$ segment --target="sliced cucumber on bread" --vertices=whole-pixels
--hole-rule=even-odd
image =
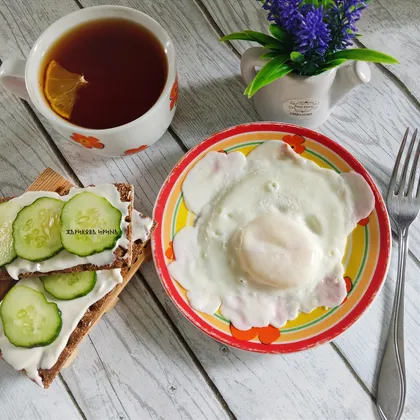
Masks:
[[[50,258],[55,255],[63,249],[60,236],[60,216],[64,203],[63,201],[54,198],[42,197],[34,201],[31,205],[27,206],[20,210],[16,218],[13,223],[13,231],[14,249],[18,257],[35,262],[43,261]]]
[[[122,213],[116,208],[106,199],[93,193],[88,192],[84,192],[76,195],[69,200],[64,206],[61,213],[61,240],[64,247],[68,252],[81,256],[87,256],[99,253],[105,250],[114,248],[118,240],[122,234],[121,225]]]
[[[73,300],[84,296],[90,293],[96,284],[97,276],[95,271],[85,271],[87,272],[68,273],[49,275],[41,278],[44,286],[44,289],[54,297],[61,300]]]
[[[18,347],[30,348],[47,346],[55,341],[61,332],[62,326],[62,321],[61,312],[56,303],[48,302],[43,294],[27,286],[14,286],[7,294],[1,304],[0,309],[4,332],[6,336],[12,344]]]
[[[21,208],[22,206],[13,201],[9,201],[0,204],[0,267],[13,261],[17,257],[13,244],[13,221],[15,220],[16,216]]]

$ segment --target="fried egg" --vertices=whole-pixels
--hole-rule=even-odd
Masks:
[[[279,328],[302,312],[308,313],[320,306],[331,307],[339,305],[346,296],[342,259],[345,252],[347,238],[359,221],[370,214],[374,206],[374,196],[369,186],[362,176],[354,172],[339,174],[329,169],[324,169],[298,155],[282,141],[266,141],[246,156],[239,152],[224,153],[208,152],[189,172],[181,186],[186,206],[195,216],[194,226],[183,227],[176,235],[173,242],[175,259],[168,267],[171,275],[187,292],[188,301],[195,310],[214,315],[217,310],[239,330],[272,325]]]

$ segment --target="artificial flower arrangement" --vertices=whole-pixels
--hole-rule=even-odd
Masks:
[[[251,97],[261,88],[290,73],[294,73],[306,76],[314,76],[339,66],[349,60],[358,60],[370,62],[393,64],[399,63],[396,59],[383,53],[364,48],[349,48],[353,43],[354,39],[359,36],[355,23],[360,19],[362,11],[367,8],[368,1],[356,0],[257,0],[268,13],[269,28],[271,35],[256,31],[246,30],[225,36],[220,41],[244,40],[257,42],[268,51],[260,57],[268,62],[260,69],[255,77],[245,90],[244,94]]]

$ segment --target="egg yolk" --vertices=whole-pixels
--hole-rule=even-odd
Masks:
[[[281,289],[289,289],[306,285],[315,280],[321,258],[322,251],[317,242],[317,237],[305,226],[285,215],[280,213],[259,216],[237,231],[232,238],[232,246],[241,267],[247,274],[248,279],[253,282]]]

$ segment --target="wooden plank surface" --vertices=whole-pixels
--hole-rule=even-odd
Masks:
[[[20,100],[1,89],[0,94],[0,196],[11,196],[21,194],[46,166],[50,166],[64,173],[64,168],[30,117]],[[63,411],[62,418],[67,420],[82,419],[77,407],[68,393],[62,381],[58,379],[48,392],[42,390],[36,385],[23,376],[17,373],[4,362],[0,362],[0,419],[14,420],[55,419],[58,408]]]
[[[126,389],[137,389],[142,382],[156,382],[156,387],[162,386],[158,395],[167,396],[166,379],[168,375],[176,376],[175,369],[177,365],[172,363],[172,359],[183,359],[182,373],[192,379],[184,387],[187,394],[182,396],[182,401],[186,414],[183,418],[188,418],[188,412],[203,412],[208,419],[226,417],[226,413],[206,382],[204,378],[196,373],[197,368],[174,331],[170,328],[164,314],[149,292],[145,291],[141,299],[150,299],[147,313],[137,303],[133,304],[137,318],[147,320],[152,318],[166,326],[165,335],[155,329],[151,331],[151,340],[141,353],[145,361],[149,360],[162,349],[171,355],[171,359],[161,359],[161,371],[149,371],[146,363],[137,365],[136,374],[128,377],[120,372],[125,371],[125,364],[108,365],[101,358],[102,352],[108,349],[111,344],[108,339],[104,344],[102,351],[98,351],[94,336],[83,343],[83,348],[88,348],[89,359],[78,358],[63,374],[73,395],[77,397],[77,403],[82,407],[85,416],[93,419],[114,418],[125,412],[118,399],[123,395],[130,396],[125,394]],[[122,181],[121,171],[127,171],[129,177],[138,187],[139,181],[148,183],[153,179],[148,171],[153,171],[157,179],[165,177],[161,169],[168,164],[157,159],[155,164],[150,161],[150,156],[160,155],[159,151],[151,149],[150,155],[143,156],[146,165],[135,157],[125,158],[127,164],[117,165],[124,160],[119,158],[113,166],[106,166],[113,168],[104,176],[103,172],[95,171],[94,167],[89,167],[88,174],[84,180],[85,184],[117,181]],[[181,397],[174,393],[163,407],[161,398],[155,398],[146,405],[139,399],[132,397],[131,408],[132,413],[136,413],[143,418],[147,418],[152,407],[159,418],[161,410],[172,410],[171,404],[180,406]],[[113,380],[96,381],[97,366],[103,366],[107,373],[109,369],[114,372]],[[122,350],[127,364],[129,359],[134,363],[137,352],[137,343],[133,343],[131,348],[124,347]],[[35,401],[40,400],[38,388],[23,377],[30,387],[25,395]],[[152,206],[145,192],[142,202],[136,201],[137,208],[147,212],[151,211]],[[12,415],[14,408],[13,402],[7,401],[2,407],[5,416]],[[138,165],[147,176],[140,177],[140,171],[134,176],[131,171],[131,165]],[[3,372],[11,370],[4,362],[0,362],[0,378],[4,377]],[[25,189],[28,184],[16,187],[16,194]],[[59,418],[59,412],[51,411],[51,418]],[[162,150],[173,150],[167,143]],[[172,146],[179,154],[179,148],[175,142]],[[63,390],[63,407],[67,393]],[[90,392],[93,398],[85,399]],[[89,383],[88,378],[96,380]],[[37,135],[42,141],[42,135]],[[201,395],[196,399],[195,394]],[[95,179],[90,171],[95,174]],[[17,155],[15,160],[19,162]],[[124,382],[124,378],[129,382]],[[140,205],[144,202],[145,206]]]
[[[189,413],[204,413],[206,418],[226,418],[226,413],[204,378],[198,374],[194,361],[185,349],[184,343],[178,339],[150,292],[145,291],[142,299],[149,299],[148,314],[135,303],[135,313],[138,318],[147,320],[153,317],[166,327],[165,336],[155,329],[150,332],[151,340],[142,350],[145,364],[138,364],[135,375],[127,377],[120,372],[125,371],[125,365],[120,363],[111,366],[102,360],[93,336],[82,344],[89,357],[78,357],[72,366],[63,373],[68,385],[87,418],[129,418],[119,400],[121,396],[131,400],[130,409],[133,418],[148,418],[153,409],[157,417],[177,406],[183,406],[184,413],[181,418],[189,418]],[[82,152],[53,132],[55,140],[76,172],[82,172],[84,184],[127,180],[136,186],[136,197],[135,206],[146,213],[151,213],[155,194],[170,169],[182,155],[182,150],[168,133],[159,143],[140,155],[121,159],[103,160]],[[0,164],[0,169],[5,171],[3,195],[20,194],[45,166],[59,167],[48,156],[53,155],[41,133],[36,127],[20,101],[2,92],[2,96],[8,98],[6,107],[8,114],[0,111],[0,122],[3,126],[4,136],[0,138],[0,147],[8,146],[9,137],[13,136],[10,143],[16,142],[16,133],[34,149],[32,150],[22,141],[17,145],[19,152],[7,150],[7,158],[21,169],[13,171]],[[77,8],[77,4],[63,0],[57,3],[45,2],[31,5],[27,2],[1,2],[0,59],[13,55],[23,57],[29,50],[31,45],[45,28],[55,20]],[[162,398],[167,395],[166,383],[168,375],[177,376],[180,371],[172,360],[182,360],[182,374],[192,379],[184,385],[184,393],[171,393],[162,406]],[[155,382],[155,390],[163,386],[148,404],[129,394],[125,395],[127,389],[135,390],[143,383]],[[170,359],[161,359],[161,369],[155,372],[147,370],[147,361],[162,350],[171,355]],[[134,364],[138,346],[136,342],[132,347],[123,349],[126,362],[130,359]],[[32,393],[27,392],[26,396],[42,404],[36,387],[28,381]],[[12,415],[14,406],[10,401],[2,407],[5,419]],[[19,115],[19,125],[9,124],[10,115]],[[4,363],[0,363],[0,376],[11,369]],[[52,410],[50,415],[54,418],[59,418],[61,412]],[[104,377],[98,381],[98,367],[103,369]],[[22,159],[20,153],[32,160],[30,165]],[[24,177],[26,170],[32,170],[31,176]],[[31,414],[29,406],[27,416],[35,416],[37,412]],[[21,128],[29,124],[30,128],[25,131]],[[113,372],[112,381],[108,375],[109,371]],[[63,401],[67,396],[63,390]],[[35,138],[38,143],[30,143]],[[111,344],[107,340],[106,349]]]
[[[295,363],[291,366],[284,357],[273,358],[269,376],[262,370],[251,371],[252,380],[247,380],[246,392],[239,394],[235,389],[244,379],[242,372],[248,361],[249,355],[238,350],[230,360],[233,370],[220,369],[225,359],[220,351],[221,345],[204,337],[179,314],[165,297],[153,268],[149,271],[144,271],[146,279],[172,316],[178,327],[182,330],[200,361],[207,369],[211,377],[234,412],[239,418],[247,418],[250,412],[257,414],[258,410],[250,411],[252,407],[260,407],[260,400],[264,408],[260,414],[268,417],[277,415],[287,417],[292,411],[299,418],[309,418],[324,415],[330,418],[344,418],[349,415],[360,419],[365,413],[365,407],[372,407],[372,401],[349,371],[339,356],[331,346],[325,346],[317,350],[320,359],[324,365],[329,362],[335,367],[324,374],[324,391],[330,396],[326,399],[336,400],[335,396],[340,394],[344,388],[351,391],[363,404],[358,406],[350,402],[348,406],[340,401],[332,407],[325,406],[322,401],[317,404],[307,404],[302,400],[303,394],[296,395],[290,408],[290,395],[280,394],[276,399],[267,397],[267,388],[280,389],[301,386],[304,377],[308,383],[307,389],[317,389],[319,380],[318,373],[307,374],[313,359],[306,353],[295,355]],[[192,2],[183,1],[168,17],[158,11],[164,9],[163,2],[153,2],[153,8],[148,2],[122,1],[118,4],[137,8],[166,23],[167,27],[173,38],[178,52],[179,71],[181,75],[188,74],[189,62],[182,61],[192,59],[189,53],[193,47],[193,43],[201,42],[201,58],[218,56],[217,61],[213,58],[193,77],[202,79],[202,83],[215,77],[212,73],[212,66],[217,68],[219,74],[217,81],[223,80],[224,73],[228,78],[230,84],[232,71],[218,68],[219,53],[221,63],[228,60],[237,63],[237,59],[229,54],[227,60],[223,52],[225,48],[219,44],[213,30]],[[173,127],[183,142],[189,146],[202,140],[196,136],[192,137],[191,124],[196,124],[197,131],[203,136],[210,134],[208,122],[202,118],[198,119],[192,94],[188,90],[189,83],[195,83],[194,79],[184,78],[184,91],[187,98],[181,101]],[[217,98],[214,94],[208,99],[207,106],[220,120],[238,117],[237,113],[240,107],[236,106],[228,112],[225,104],[231,96],[243,100],[241,90],[224,91],[223,97]],[[193,16],[194,26],[201,29],[192,39],[186,39],[181,29],[188,25]],[[189,127],[183,127],[178,115],[191,114]],[[211,130],[221,129],[224,122],[215,122],[211,114]],[[374,418],[374,410],[366,412],[367,418]],[[246,101],[249,112],[255,114],[251,105]],[[298,381],[293,380],[297,376],[296,367],[301,374]],[[265,387],[261,387],[261,375],[264,376]],[[86,6],[99,3],[95,2],[82,2]],[[200,68],[200,60],[195,62],[195,68]],[[209,358],[209,354],[214,355],[216,362]],[[259,356],[252,355],[257,361]]]
[[[216,419],[226,417],[226,412],[221,410],[213,393],[203,386],[203,379],[190,359],[180,338],[174,338],[172,326],[166,318],[162,320],[149,289],[134,279],[128,288],[121,303],[91,335],[91,341],[83,344],[81,356],[63,375],[78,403],[89,418],[154,418],[179,409],[183,418],[200,418],[200,412],[209,418],[211,409]],[[147,263],[143,271],[145,277],[194,351],[199,360],[238,418],[335,418],[376,418],[371,399],[338,354],[331,345],[296,355],[266,357],[228,349],[201,334],[178,313],[163,292],[152,265]],[[259,119],[252,105],[242,96],[243,86],[238,72],[239,60],[227,47],[217,43],[218,35],[196,3],[188,0],[172,2],[146,0],[118,2],[144,11],[164,24],[172,35],[177,49],[181,83],[180,104],[173,126],[174,131],[189,148],[213,132],[231,125]],[[417,110],[408,104],[399,89],[383,78],[361,96],[354,94],[347,103],[335,111],[325,133],[342,141],[344,145],[355,153],[385,187],[402,127],[418,118]],[[133,182],[141,193],[137,200],[149,212],[165,176],[183,153],[170,134],[144,153],[129,158],[104,160],[76,152],[73,146],[57,135],[45,125],[83,183],[121,181]],[[16,55],[24,56],[41,31],[59,17],[77,8],[75,3],[63,0],[30,2],[2,0],[0,20],[0,58]],[[206,2],[214,21],[234,19],[243,28],[243,17],[255,19],[252,0],[240,3],[231,0]],[[347,349],[352,364],[360,365],[354,358],[358,347],[362,342],[361,338]],[[372,96],[381,104],[379,110],[365,99]],[[147,369],[147,355],[151,358],[156,372]],[[384,125],[376,115],[389,117],[388,125]],[[377,314],[362,324],[378,323]],[[204,396],[196,404],[191,398],[198,393]],[[144,383],[153,388],[153,395],[140,386]],[[369,359],[374,361],[377,354],[369,347]],[[179,374],[182,391],[174,383]],[[415,419],[416,411],[412,409],[407,418]],[[82,4],[93,5],[102,3],[95,0]],[[158,321],[148,323],[158,315]],[[362,378],[368,382],[372,375]],[[25,189],[18,183],[16,189]],[[214,6],[221,10],[219,16]]]
[[[1,143],[0,156],[0,195],[4,197],[18,195],[24,192],[26,188],[39,174],[47,165],[56,170],[64,171],[64,168],[30,117],[22,102],[1,88],[0,93],[0,139]]]
[[[79,357],[62,374],[87,418],[101,419],[114,418],[122,412],[124,419],[170,419],[176,412],[179,419],[225,419],[229,418],[217,399],[207,386],[198,368],[191,363],[191,356],[173,331],[171,322],[162,316],[154,298],[139,278],[135,277],[127,286],[114,310],[104,316],[102,320],[90,334],[95,353],[100,356],[100,365],[96,360],[90,348],[85,354],[85,347],[81,348]],[[114,400],[111,405],[109,401],[109,389],[103,385],[108,383],[115,392],[110,395]]]
[[[175,307],[162,289],[154,268],[151,264],[145,264],[142,271],[170,315],[187,340],[190,346],[236,416],[240,419],[332,419],[336,420],[357,419],[369,420],[376,418],[374,404],[370,396],[355,378],[344,361],[329,343],[314,349],[299,353],[283,355],[266,355],[250,353],[225,346],[197,331],[196,327],[186,320]]]
[[[80,420],[84,419],[78,408],[74,403],[71,397],[67,392],[63,381],[59,377],[48,391],[42,389],[22,375],[18,375],[14,369],[3,362],[0,362],[0,419],[5,420],[52,420],[58,418],[57,413],[60,413],[60,419],[65,420]]]
[[[345,357],[350,361],[362,380],[370,390],[375,391],[380,359],[376,356],[383,352],[388,331],[395,288],[397,255],[394,251],[387,283],[369,310],[352,328],[339,337],[335,342]],[[409,419],[416,420],[420,418],[420,400],[419,396],[420,386],[420,332],[419,309],[420,284],[419,280],[420,266],[416,261],[409,259],[407,266],[407,271],[405,291],[405,349],[407,380],[407,400],[403,419]],[[398,244],[393,242],[394,250]]]
[[[372,65],[372,82],[351,92],[344,101],[334,109],[331,116],[318,130],[342,145],[352,153],[368,170],[378,185],[382,193],[386,190],[398,150],[406,127],[416,128],[419,124],[420,116],[420,106],[407,95],[394,80],[386,76]],[[220,29],[220,34],[226,34],[248,28],[267,32],[266,13],[260,6],[258,2],[253,0],[244,0],[239,8],[236,0],[203,0],[203,3]],[[411,227],[412,237],[410,248],[418,260],[420,260],[420,218]],[[232,44],[239,53],[243,53],[248,47],[256,45],[251,43],[242,41],[233,41]],[[404,68],[415,77],[414,69],[410,69],[408,64],[403,62],[397,67]],[[234,72],[239,76],[239,58]],[[365,14],[365,20],[369,19],[370,9]],[[229,45],[223,45],[224,50],[229,51]],[[224,111],[235,118],[233,111],[229,112]],[[411,36],[411,40],[416,43],[416,37]],[[365,36],[365,43],[369,37]],[[240,89],[244,90],[245,84]]]
[[[402,127],[407,126],[415,127],[420,115],[417,107],[401,91],[398,85],[376,70],[372,83],[352,93],[343,104],[334,111],[332,117],[318,130],[342,144],[360,160],[372,175],[382,191],[386,191],[394,160],[398,150]],[[393,258],[390,272],[382,293],[372,307],[356,325],[334,341],[336,345],[371,392],[375,394],[378,365],[386,340],[394,293],[397,259]],[[256,1],[246,0],[242,2],[242,7],[238,8],[234,0],[220,1],[203,0],[206,6],[224,34],[250,27],[256,30],[266,30],[265,15]],[[418,341],[419,323],[416,317],[408,315],[405,321],[407,343],[406,347],[409,390],[404,418],[409,419],[420,419],[420,409],[417,393],[419,389],[418,376]],[[418,219],[415,227],[411,229],[410,246],[415,255],[411,257],[407,269],[409,279],[418,278],[420,269],[418,262],[420,237],[418,233],[420,223]],[[407,292],[406,310],[408,314],[418,314],[418,291],[411,294]],[[249,47],[249,43],[235,42],[235,47],[241,52]],[[372,340],[366,341],[366,337],[372,337]]]
[[[420,5],[418,1],[394,0],[374,0],[369,7],[369,11],[365,13],[360,22],[359,29],[363,36],[359,39],[366,47],[385,52],[394,56],[400,61],[399,65],[386,66],[388,70],[398,77],[405,85],[411,94],[420,102],[420,85],[419,68],[420,46]]]
[[[170,146],[162,148],[161,156],[151,148],[143,154],[129,158],[104,161],[79,154],[77,159],[71,159],[75,154],[74,150],[69,143],[61,140],[50,130],[47,123],[46,128],[51,132],[81,180],[85,183],[114,180],[114,178],[121,180],[125,179],[130,182],[145,183],[151,188],[146,193],[151,204],[165,176],[179,157],[175,156]],[[87,402],[84,397],[90,387],[85,386],[86,382],[80,378],[93,377],[95,370],[94,360],[84,360],[85,364],[81,365],[79,357],[72,366],[63,374],[78,402],[83,408],[84,412],[93,418],[101,418],[105,411],[111,413],[121,412],[121,406],[127,404],[136,407],[136,400],[128,404],[128,401],[121,405],[116,404],[121,395],[126,395],[125,388],[137,389],[139,379],[131,376],[121,375],[127,383],[121,383],[121,378],[118,381],[120,365],[109,365],[101,360],[104,367],[104,372],[111,370],[114,374],[111,378],[108,374],[110,387],[116,389],[112,407],[102,404],[102,401],[108,398],[109,387],[105,393],[103,389],[94,388],[87,394],[92,396]],[[361,389],[357,382],[347,370],[344,364],[339,364],[339,357],[331,348],[325,348],[324,360],[337,360],[339,376],[346,378],[347,388],[353,389],[362,401],[371,404],[370,399]],[[31,13],[27,8],[29,4],[15,3],[13,7],[21,12],[19,25],[12,23],[11,27],[19,27],[19,32],[25,34],[25,43],[28,38],[28,34],[32,29],[28,29],[32,23],[32,16],[39,16],[39,11],[35,10]],[[306,417],[310,413],[317,412],[318,407],[306,406],[305,410],[299,408],[303,399],[302,394],[295,400],[296,416]],[[336,376],[326,378],[326,392],[331,395],[340,391],[341,387],[335,385]],[[109,343],[105,342],[101,347],[95,339],[95,332],[91,335],[92,343],[101,355],[107,350]],[[204,23],[205,21],[201,13],[190,1],[188,5],[192,15]],[[140,312],[137,304],[129,308],[139,319],[148,319],[150,315]],[[202,334],[190,325],[189,336],[198,342],[202,339]],[[217,40],[212,39],[213,33],[212,29],[206,25],[207,31],[203,36],[219,47]],[[266,412],[274,413],[280,409],[277,401],[272,401],[267,407]],[[247,407],[241,405],[237,399],[237,415],[246,416]],[[163,389],[154,402],[161,408],[159,401],[166,398],[166,394]],[[147,279],[162,290],[155,273],[151,279]],[[310,377],[310,387],[317,387],[316,375]],[[244,361],[238,358],[235,370],[239,372]],[[289,381],[292,381],[294,369],[288,366],[288,372]],[[196,412],[185,403],[184,409],[187,416],[189,411]],[[222,370],[222,380],[228,380],[231,372],[225,374]],[[287,407],[287,399],[283,399],[280,407]],[[262,394],[262,390],[260,390],[252,402],[256,401]],[[177,24],[182,26],[187,21],[182,15],[182,21]],[[241,378],[239,377],[228,381],[231,385]],[[139,166],[142,162],[146,162],[147,169]],[[204,127],[207,121],[197,121]],[[217,73],[207,76],[210,81]],[[204,393],[210,402],[215,400]],[[305,371],[311,363],[307,362],[305,366]],[[22,49],[26,51],[29,47],[25,45]],[[38,3],[37,7],[42,7],[42,3]],[[182,96],[180,110],[182,114]],[[42,25],[49,25],[44,20]],[[176,398],[175,393],[170,399]],[[185,324],[185,319],[179,319]],[[80,377],[80,372],[86,373]],[[195,375],[190,375],[196,381]],[[279,383],[273,383],[277,388]],[[69,374],[75,373],[74,378]],[[119,305],[115,311],[119,312]],[[213,408],[215,414],[219,412]],[[150,173],[146,170],[150,167]],[[153,191],[153,197],[149,196]],[[151,152],[155,154],[150,157]],[[164,138],[160,143],[165,142]],[[24,9],[25,14],[21,14]],[[209,51],[207,55],[211,57]],[[188,99],[185,103],[189,103]]]

